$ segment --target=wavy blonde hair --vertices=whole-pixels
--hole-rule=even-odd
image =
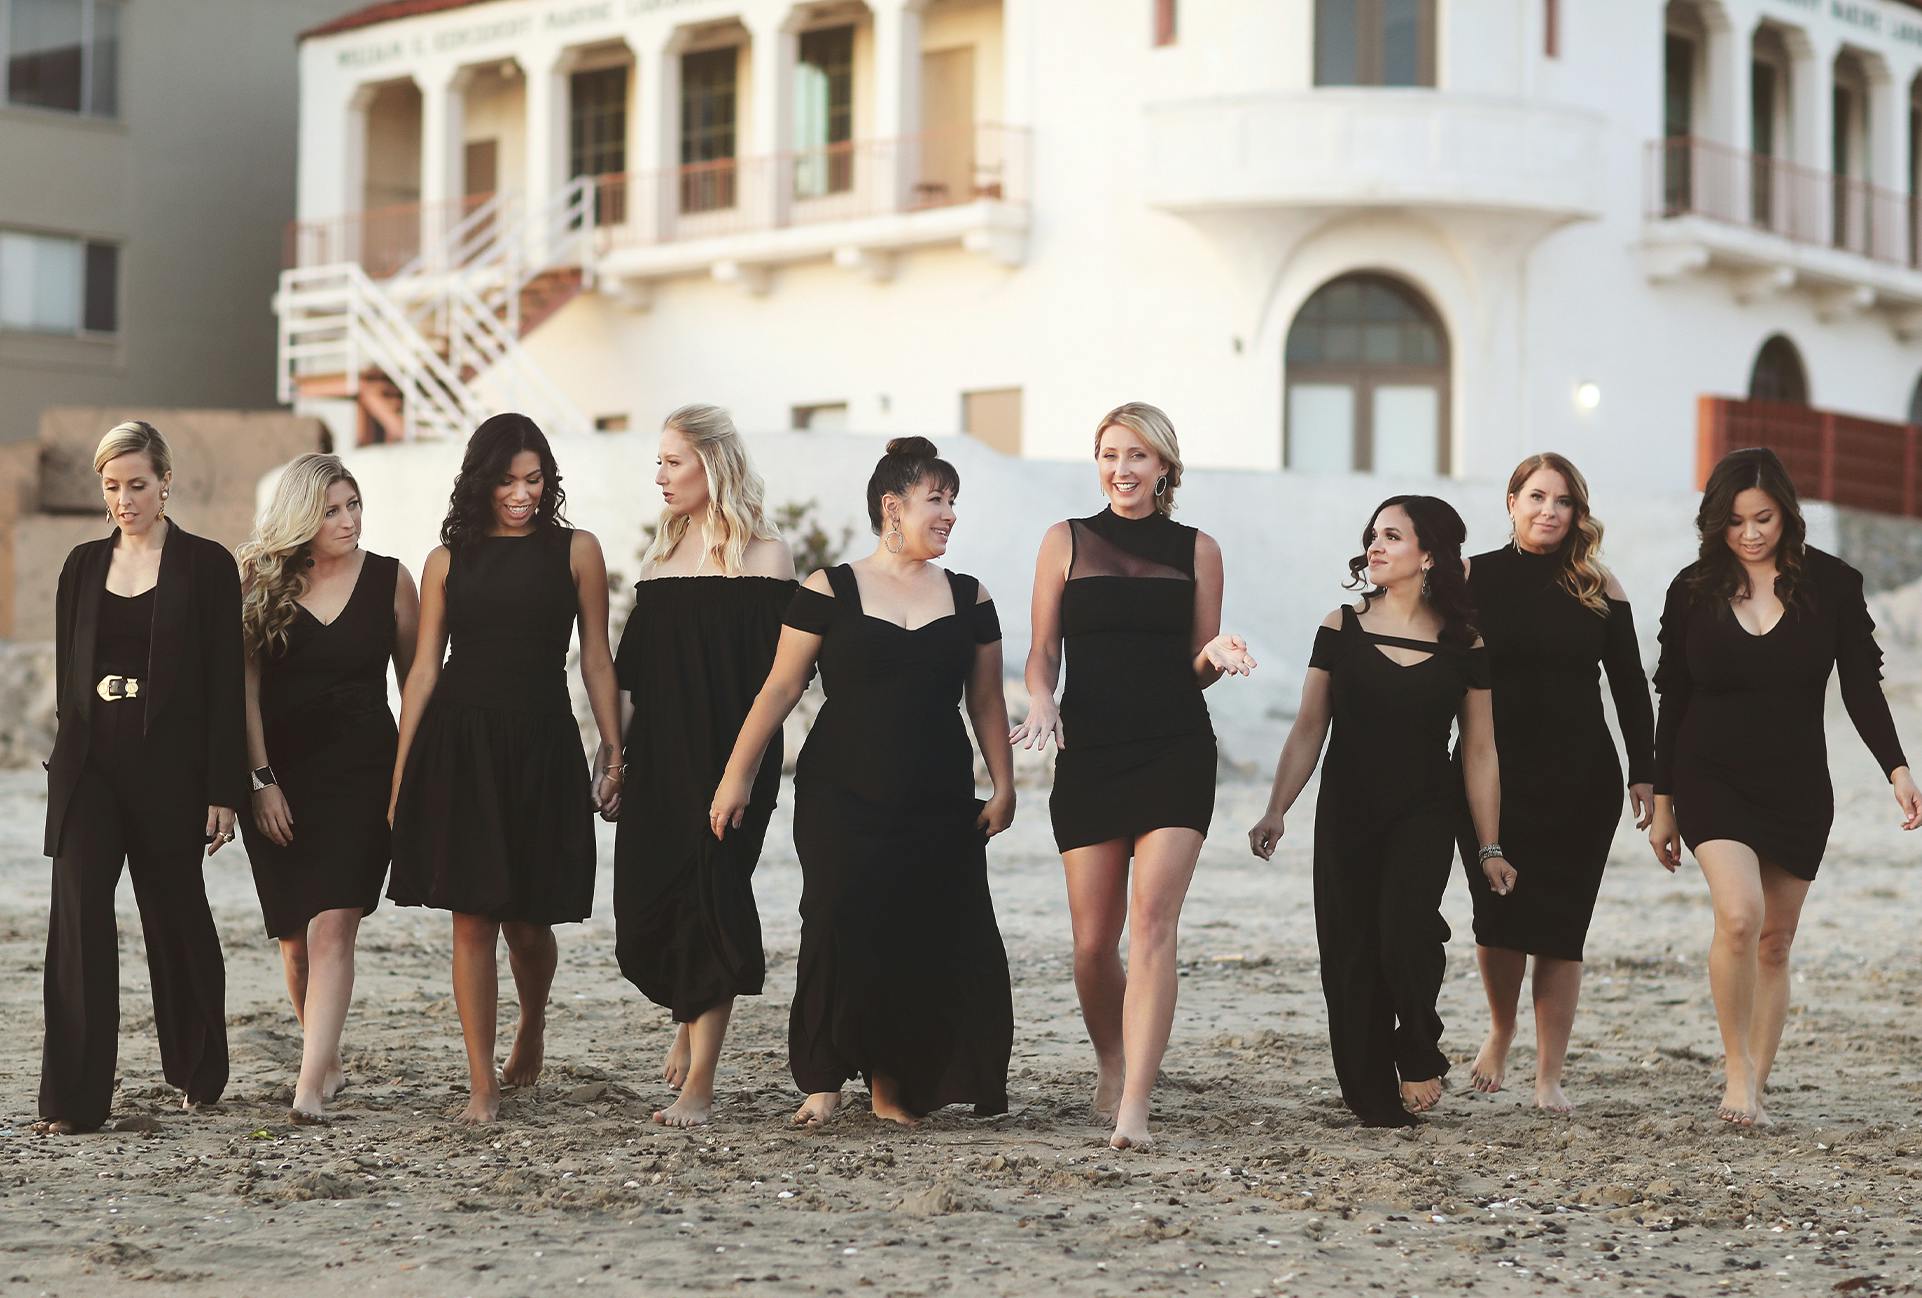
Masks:
[[[93,465],[96,474],[102,473],[107,463],[123,454],[143,453],[150,459],[157,477],[164,477],[172,471],[171,449],[167,441],[157,428],[145,421],[131,420],[116,425],[105,434],[97,445]]]
[[[1121,426],[1135,433],[1167,464],[1165,489],[1154,497],[1154,508],[1164,516],[1171,515],[1175,507],[1175,496],[1182,477],[1182,465],[1176,433],[1169,417],[1159,408],[1143,402],[1126,402],[1105,414],[1097,425],[1094,437],[1094,454],[1099,457],[1102,433],[1111,426]]]
[[[1574,508],[1575,520],[1563,549],[1564,565],[1558,583],[1582,605],[1605,617],[1609,611],[1605,592],[1609,575],[1599,561],[1604,529],[1603,524],[1593,516],[1590,508],[1588,484],[1582,474],[1565,456],[1553,451],[1528,456],[1515,469],[1509,479],[1507,494],[1512,516],[1512,504],[1531,475],[1544,468],[1562,476]]]
[[[685,437],[702,463],[710,501],[702,525],[707,557],[711,557],[724,575],[738,574],[747,547],[752,540],[776,540],[779,536],[764,514],[764,482],[751,465],[744,442],[726,409],[696,402],[671,411],[662,424],[663,430],[672,428]],[[689,516],[663,508],[654,538],[643,557],[644,566],[663,562],[674,552],[691,525]]]
[[[256,656],[284,652],[299,599],[308,590],[307,549],[325,519],[327,493],[335,483],[346,481],[359,493],[359,483],[336,455],[307,452],[293,460],[282,472],[267,508],[258,516],[252,535],[236,550],[244,581],[242,603],[243,636],[248,651]]]

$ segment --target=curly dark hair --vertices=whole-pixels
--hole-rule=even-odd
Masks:
[[[911,436],[890,439],[869,480],[866,497],[872,531],[878,536],[883,532],[882,497],[890,494],[904,499],[924,480],[929,480],[938,488],[958,496],[960,483],[958,473],[950,463],[939,457],[935,444],[925,437]]]
[[[1781,515],[1783,527],[1775,558],[1778,570],[1773,589],[1786,609],[1798,607],[1801,580],[1806,570],[1806,526],[1795,485],[1776,452],[1766,448],[1745,448],[1728,452],[1710,473],[1696,517],[1700,551],[1688,577],[1691,597],[1715,602],[1721,614],[1730,614],[1729,601],[1750,596],[1748,572],[1728,543],[1727,530],[1733,520],[1735,500],[1743,490],[1758,489],[1770,497]]]
[[[1466,527],[1457,511],[1443,499],[1426,495],[1395,495],[1383,501],[1372,513],[1362,535],[1362,551],[1348,562],[1350,576],[1344,585],[1361,590],[1364,605],[1385,593],[1384,589],[1371,586],[1367,577],[1367,552],[1376,537],[1376,521],[1387,508],[1401,507],[1413,524],[1416,544],[1434,560],[1429,573],[1427,600],[1442,617],[1441,643],[1465,647],[1472,645],[1478,634],[1474,624],[1475,612],[1462,564],[1462,548],[1466,540]]]
[[[535,522],[536,530],[555,525],[568,526],[562,479],[548,441],[534,421],[519,413],[503,412],[484,420],[471,436],[449,498],[448,509],[440,530],[440,542],[450,550],[488,535],[496,523],[492,494],[517,454],[530,450],[538,456],[543,477]]]

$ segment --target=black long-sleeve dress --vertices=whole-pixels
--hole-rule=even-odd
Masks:
[[[1689,847],[1720,839],[1740,841],[1799,879],[1814,880],[1825,850],[1834,807],[1825,743],[1824,702],[1830,671],[1839,673],[1842,697],[1851,720],[1886,775],[1907,764],[1880,683],[1881,659],[1859,572],[1842,560],[1810,547],[1794,599],[1775,626],[1759,637],[1745,631],[1725,602],[1696,596],[1691,588],[1692,564],[1671,582],[1662,619],[1660,659],[1654,679],[1661,701],[1656,737],[1655,790],[1672,796],[1678,829]]]
[[[1459,786],[1448,755],[1450,733],[1468,690],[1489,688],[1487,651],[1381,635],[1364,630],[1352,607],[1343,607],[1340,627],[1318,629],[1309,666],[1330,672],[1332,731],[1318,795],[1314,836],[1314,899],[1321,971],[1333,1058],[1344,1101],[1366,1126],[1400,1126],[1417,1120],[1402,1107],[1399,1084],[1443,1077],[1450,1064],[1438,1045],[1444,1027],[1436,1009],[1450,930],[1438,910],[1450,869]],[[1421,650],[1429,656],[1404,667],[1382,652],[1382,645]]]
[[[982,1114],[1004,1113],[1013,1028],[1009,970],[988,887],[985,838],[976,821],[983,805],[974,795],[972,750],[959,707],[978,646],[1001,638],[992,602],[977,603],[978,585],[973,577],[948,573],[955,612],[911,630],[865,613],[853,570],[843,565],[827,570],[833,596],[798,588],[785,624],[825,637],[817,659],[826,698],[797,762],[794,837],[803,872],[802,929],[789,1036],[792,1075],[804,1093],[832,1092],[853,1076],[885,1075],[898,1083],[905,1107],[917,1114],[965,1102]]]
[[[385,681],[397,634],[394,605],[398,561],[368,552],[348,600],[332,622],[322,623],[303,606],[297,606],[283,650],[261,657],[259,703],[268,759],[294,820],[293,840],[284,848],[266,835],[246,810],[239,818],[269,937],[304,936],[309,921],[324,910],[353,908],[370,915],[378,906],[390,856],[390,833],[386,817],[397,738]]]
[[[1629,604],[1609,598],[1605,614],[1586,607],[1560,584],[1564,553],[1535,554],[1511,546],[1473,557],[1469,582],[1491,667],[1493,713],[1502,791],[1499,837],[1518,884],[1507,897],[1494,894],[1476,858],[1479,841],[1464,804],[1459,833],[1460,858],[1472,897],[1476,944],[1579,962],[1624,798],[1622,769],[1603,714],[1597,669],[1605,670],[1628,756],[1628,785],[1652,781],[1654,720]]]
[[[662,577],[640,582],[616,657],[617,675],[635,704],[625,743],[630,796],[616,835],[614,902],[619,967],[637,989],[685,1023],[734,996],[761,994],[765,957],[752,880],[779,789],[783,743],[777,731],[763,759],[742,825],[717,842],[706,823],[707,809],[743,722],[768,673],[795,582],[765,576]]]

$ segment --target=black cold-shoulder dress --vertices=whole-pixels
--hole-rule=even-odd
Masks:
[[[1839,675],[1842,699],[1858,733],[1886,775],[1907,764],[1880,683],[1881,659],[1859,572],[1840,559],[1810,547],[1793,603],[1773,628],[1759,637],[1746,631],[1725,602],[1696,596],[1691,588],[1692,564],[1671,582],[1662,619],[1661,652],[1654,680],[1661,700],[1656,737],[1655,792],[1672,796],[1678,831],[1692,851],[1703,842],[1726,839],[1742,842],[1795,877],[1813,881],[1825,851],[1834,805],[1825,744],[1824,711],[1827,682],[1832,671]]]
[[[591,913],[596,855],[589,769],[567,687],[566,656],[579,609],[570,563],[571,529],[549,525],[527,535],[482,537],[453,548],[445,584],[450,653],[407,755],[396,811],[389,898],[399,905],[420,905],[504,921],[549,924],[581,921]]]
[[[1608,598],[1603,614],[1584,605],[1561,585],[1563,553],[1535,554],[1510,546],[1472,558],[1469,583],[1491,668],[1494,729],[1500,762],[1501,800],[1500,840],[1518,884],[1507,897],[1494,894],[1477,860],[1479,843],[1464,800],[1458,834],[1460,858],[1472,899],[1476,944],[1580,962],[1609,851],[1625,802],[1623,771],[1604,716],[1598,674],[1605,670],[1628,757],[1627,785],[1653,781],[1653,713],[1629,603]]]
[[[905,1107],[918,1114],[962,1102],[984,1115],[1005,1112],[1013,1027],[1009,970],[988,887],[985,838],[976,821],[984,804],[973,795],[973,752],[959,708],[978,645],[998,641],[1001,632],[992,602],[978,603],[975,578],[948,573],[955,612],[912,630],[864,613],[855,573],[845,564],[828,570],[833,597],[800,587],[785,623],[824,638],[817,660],[826,697],[797,762],[794,837],[803,872],[802,927],[789,1039],[792,1076],[806,1094],[836,1091],[853,1076],[885,1075],[899,1084]]]
[[[387,673],[395,648],[394,594],[399,563],[394,558],[367,553],[349,600],[331,623],[322,623],[304,606],[297,605],[283,652],[266,654],[260,662],[259,706],[269,761],[294,821],[293,840],[283,848],[258,828],[250,811],[238,817],[269,937],[303,936],[310,921],[325,910],[353,908],[370,915],[378,906],[391,852],[386,813],[396,749],[396,726],[388,704]]]
[[[646,996],[686,1023],[735,996],[761,994],[764,977],[763,946],[752,880],[779,789],[783,743],[777,731],[761,764],[743,823],[717,842],[705,816],[741,725],[768,673],[795,582],[762,576],[661,577],[640,582],[616,657],[617,675],[635,704],[625,743],[628,799],[617,829],[614,882],[617,957],[622,973]]]
[[[1157,512],[1136,520],[1107,511],[1070,522],[1073,555],[1060,603],[1066,677],[1060,708],[1063,743],[1057,754],[1049,809],[1059,852],[1173,827],[1206,833],[1212,820],[1217,764],[1216,743],[1202,689],[1193,669],[1196,531]]]

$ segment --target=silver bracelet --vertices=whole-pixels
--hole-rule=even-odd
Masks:
[[[1478,853],[1478,864],[1484,863],[1493,858],[1501,858],[1505,860],[1505,853],[1499,842],[1492,842],[1481,847]]]

